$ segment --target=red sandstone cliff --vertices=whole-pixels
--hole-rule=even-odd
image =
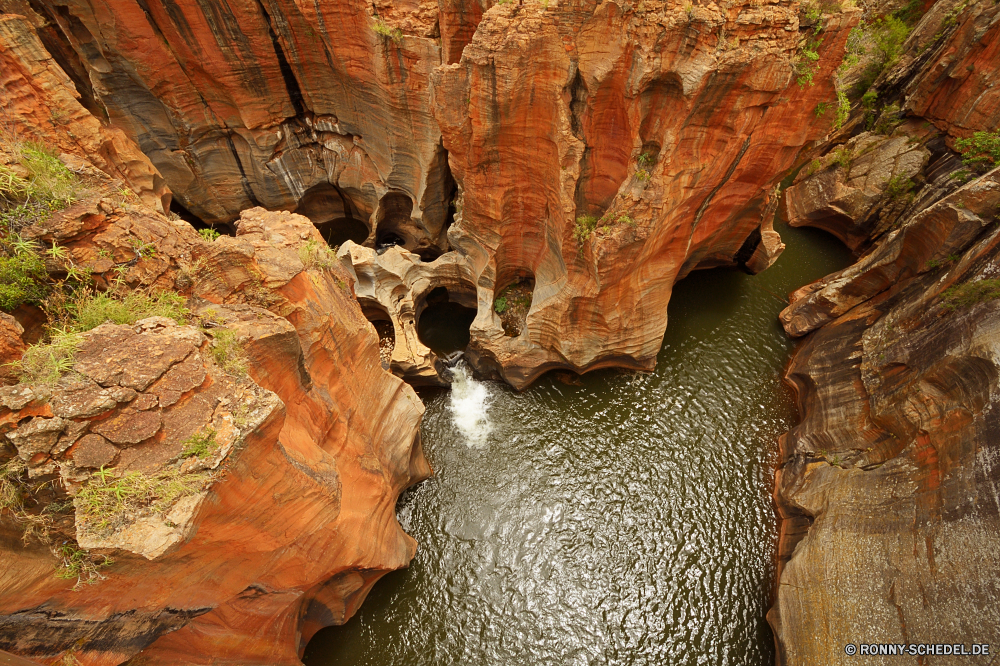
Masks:
[[[392,371],[414,381],[438,381],[433,357],[413,332],[427,294],[438,286],[479,307],[473,330],[472,361],[521,388],[552,366],[584,371],[607,365],[650,368],[662,338],[672,283],[696,267],[739,264],[758,271],[771,263],[783,246],[769,227],[775,180],[791,167],[799,149],[822,132],[813,107],[833,96],[831,78],[857,11],[827,13],[818,36],[816,24],[802,25],[797,2],[714,4],[583,2],[345,2],[316,5],[289,0],[268,0],[209,7],[199,2],[70,1],[56,9],[40,2],[32,6],[50,22],[43,36],[84,90],[143,148],[183,206],[207,222],[228,222],[249,206],[299,210],[328,230],[354,222],[367,230],[366,244],[399,243],[428,264],[406,287],[404,302],[370,293],[364,305],[393,320],[396,339]],[[534,279],[531,308],[518,335],[507,335],[491,304],[512,281]],[[346,254],[344,265],[362,279],[375,268],[354,265]],[[804,61],[803,48],[817,40],[819,61]],[[433,260],[444,252],[456,258],[438,271]],[[797,82],[803,71],[810,72],[814,85]],[[595,218],[577,232],[577,219]]]
[[[34,494],[26,513],[4,513],[0,525],[0,646],[47,663],[118,664],[140,654],[148,663],[297,663],[307,641],[320,628],[347,620],[383,573],[408,565],[416,546],[395,521],[395,504],[401,491],[431,473],[421,453],[418,427],[423,408],[412,389],[380,367],[377,336],[353,297],[349,276],[339,269],[310,220],[294,214],[253,209],[241,214],[237,237],[206,242],[185,222],[169,219],[125,198],[108,179],[90,183],[92,194],[45,221],[21,230],[21,237],[64,248],[64,258],[105,286],[116,276],[132,287],[176,288],[190,299],[187,325],[157,316],[132,326],[105,324],[81,335],[71,371],[55,384],[26,382],[0,389],[0,431],[4,435],[3,474],[15,473]],[[226,330],[241,343],[242,352],[220,349]],[[118,511],[112,497],[132,502]]]

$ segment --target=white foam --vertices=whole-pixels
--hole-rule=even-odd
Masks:
[[[491,393],[487,384],[474,380],[467,365],[461,361],[452,369],[453,377],[449,406],[453,422],[462,434],[469,448],[484,449],[487,445],[487,440],[492,430],[492,425],[488,417],[488,410],[491,399]]]

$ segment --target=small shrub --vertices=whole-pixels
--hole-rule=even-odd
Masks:
[[[213,242],[222,235],[221,233],[212,228],[204,228],[206,229],[201,229],[197,232],[203,239],[209,242]]]
[[[962,155],[964,164],[978,172],[984,172],[1000,164],[1000,132],[991,132],[979,131],[974,133],[972,137],[957,140],[955,145]]]
[[[852,150],[846,146],[839,146],[833,153],[833,162],[839,167],[849,173],[852,165],[854,156]]]
[[[652,165],[652,156],[648,152],[644,152],[637,157],[637,163],[640,169],[646,169]]]
[[[494,309],[497,314],[503,314],[508,308],[508,302],[506,298],[501,296],[496,299],[494,303]]]
[[[195,457],[204,457],[218,447],[216,440],[216,430],[209,428],[194,434],[183,442],[181,456],[182,458]]]
[[[955,171],[949,175],[949,178],[957,181],[961,184],[968,182],[974,175],[972,171],[968,169],[963,168]]]
[[[19,373],[21,383],[44,385],[56,383],[64,374],[72,369],[76,353],[81,342],[80,337],[77,333],[63,329],[52,329],[49,341],[28,347],[20,361],[14,363]]]
[[[843,67],[851,68],[860,61],[861,57],[868,55],[870,59],[858,82],[857,92],[867,91],[878,77],[898,61],[902,48],[912,29],[908,23],[896,15],[888,15],[869,22],[862,21],[849,36]]]
[[[68,580],[77,579],[73,589],[77,589],[84,584],[93,584],[105,577],[100,574],[100,570],[114,564],[114,560],[106,556],[96,556],[86,551],[70,545],[63,545],[53,552],[61,560],[56,566],[55,576],[60,579]]]
[[[896,200],[909,194],[915,186],[914,182],[909,177],[899,174],[890,179],[887,183],[885,189],[885,195],[891,200]]]
[[[822,11],[818,4],[809,3],[805,9],[804,16],[808,24],[814,24],[820,20],[822,16]]]
[[[140,258],[155,257],[156,255],[156,245],[150,242],[145,242],[138,238],[134,237],[130,237],[129,240],[136,255]]]
[[[830,107],[830,102],[821,102],[816,105],[815,110],[815,114],[816,118],[820,118],[826,114]]]
[[[890,135],[893,131],[901,122],[899,118],[900,107],[897,103],[893,103],[883,108],[877,120],[872,127],[872,131],[877,134],[884,135]]]
[[[807,41],[800,53],[795,65],[795,69],[797,76],[797,82],[800,87],[804,87],[813,85],[813,78],[815,73],[818,69],[818,64],[819,56],[818,49],[822,42],[821,38],[813,41]]]
[[[596,217],[587,215],[577,217],[574,230],[574,236],[580,245],[587,241],[596,228],[598,221]]]
[[[38,248],[34,242],[25,240],[14,233],[0,239],[0,310],[11,311],[25,303],[38,304],[43,300],[49,290],[44,282],[47,277],[44,263],[39,255]]]
[[[636,171],[635,175],[638,180],[645,183],[649,181],[651,176],[649,172],[645,169],[640,169]]]
[[[389,39],[398,44],[402,41],[403,33],[400,28],[392,28],[380,17],[376,16],[372,24],[372,28],[374,32],[384,38]]]
[[[621,214],[616,221],[618,223],[623,223],[627,225],[632,227],[636,226],[636,222],[627,214]]]
[[[835,130],[840,128],[846,123],[850,116],[851,106],[848,96],[843,92],[837,92],[837,111],[833,126]]]
[[[247,373],[247,367],[245,353],[241,344],[238,340],[235,332],[229,329],[220,328],[212,330],[213,341],[212,346],[212,355],[217,364],[227,373],[241,375]]]
[[[305,269],[308,270],[315,267],[323,270],[331,268],[335,265],[336,259],[336,255],[335,251],[326,245],[322,245],[313,239],[309,239],[298,249],[298,256]]]
[[[962,307],[969,307],[976,304],[1000,298],[1000,279],[986,279],[951,287],[943,293],[943,303],[945,308],[952,310]]]

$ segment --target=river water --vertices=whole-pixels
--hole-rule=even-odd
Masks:
[[[427,409],[422,428],[424,448],[436,476],[407,492],[397,505],[401,525],[421,544],[411,567],[380,580],[356,616],[344,626],[324,629],[308,644],[306,666],[581,665],[773,665],[773,638],[764,618],[772,595],[777,524],[771,497],[777,436],[795,424],[795,407],[780,376],[794,346],[776,322],[788,292],[850,263],[850,254],[823,232],[778,226],[787,248],[774,267],[755,277],[729,270],[698,271],[676,285],[669,307],[669,326],[652,375],[600,370],[568,384],[548,374],[523,393],[461,375],[451,391],[421,391]]]

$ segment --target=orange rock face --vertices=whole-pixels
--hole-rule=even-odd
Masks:
[[[819,135],[815,106],[834,98],[831,79],[857,11],[827,15],[811,84],[800,83],[802,39],[812,34],[800,24],[797,5],[746,3],[689,6],[652,1],[633,6],[608,3],[374,2],[303,3],[295,0],[237,4],[216,12],[197,2],[72,2],[48,16],[111,116],[148,154],[184,207],[209,222],[227,222],[252,205],[301,211],[317,223],[333,246],[348,239],[335,230],[355,226],[353,241],[371,246],[397,243],[429,263],[446,251],[456,253],[469,280],[453,287],[478,304],[470,360],[521,388],[553,366],[582,372],[606,365],[651,368],[666,325],[666,308],[673,283],[694,269],[733,264],[761,271],[782,251],[780,239],[770,228],[775,180],[791,167],[799,148]],[[536,284],[531,310],[519,336],[506,336],[491,304],[510,282],[529,278]],[[401,364],[421,376],[433,371],[433,359],[421,365],[417,355]],[[427,292],[411,292],[407,298],[419,305]]]
[[[633,11],[608,2],[591,11],[510,4],[489,11],[460,63],[437,70],[434,80],[436,114],[461,192],[461,213],[449,238],[471,260],[481,301],[471,344],[481,366],[492,367],[512,385],[522,387],[551,367],[568,367],[580,372],[607,365],[651,368],[666,326],[666,309],[673,283],[693,269],[742,263],[760,269],[770,264],[782,248],[766,217],[774,176],[788,169],[800,147],[815,136],[810,109],[833,94],[828,79],[854,18],[851,14],[828,16],[816,86],[798,86],[792,67],[799,43],[798,14],[783,5],[698,6],[686,11],[678,5],[647,2]],[[505,286],[527,276],[537,284],[525,329],[517,338],[507,338],[490,304]]]
[[[410,562],[416,546],[395,521],[395,503],[401,491],[431,473],[421,453],[418,426],[423,409],[413,390],[379,366],[377,336],[353,299],[349,279],[325,253],[312,256],[302,248],[322,245],[317,231],[307,219],[290,213],[244,212],[237,237],[206,243],[188,225],[138,210],[101,212],[99,204],[84,202],[27,233],[48,243],[57,238],[79,264],[101,275],[99,248],[128,246],[127,238],[142,230],[159,251],[138,258],[126,277],[137,285],[175,283],[187,292],[204,329],[145,319],[136,329],[106,324],[85,334],[74,364],[80,380],[69,376],[53,387],[5,387],[0,422],[32,478],[62,477],[70,492],[100,484],[93,470],[103,466],[113,478],[137,472],[199,481],[171,506],[148,507],[109,528],[96,523],[77,498],[75,529],[80,546],[113,556],[114,564],[99,569],[100,580],[73,591],[75,581],[53,576],[57,560],[40,544],[24,548],[6,523],[0,590],[0,643],[5,649],[51,663],[69,652],[83,664],[118,664],[140,653],[149,663],[198,663],[221,659],[250,663],[295,663],[315,630],[350,618],[379,577]],[[242,341],[248,375],[222,368],[209,340],[225,328]],[[213,442],[204,454],[184,454],[193,434],[212,430]]]
[[[127,138],[121,129],[107,126],[98,121],[79,101],[80,96],[69,77],[44,47],[35,31],[35,25],[25,16],[0,14],[0,105],[5,109],[4,141],[14,138],[37,141],[57,148],[65,153],[84,156],[111,176],[124,180],[150,205],[161,210],[170,203],[169,190],[150,160]],[[25,14],[35,16],[25,5]]]

